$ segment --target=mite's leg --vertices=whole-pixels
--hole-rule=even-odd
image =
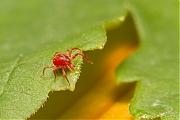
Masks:
[[[57,51],[54,55],[54,58],[57,54],[61,54],[58,52]]]
[[[47,66],[43,68],[43,72],[41,76],[40,77],[44,76],[44,73],[47,68],[53,68],[55,71],[56,67],[54,66]]]
[[[66,55],[70,57],[71,55],[69,50],[67,50],[66,53]]]
[[[56,67],[53,68],[54,78],[54,82],[56,79]]]
[[[67,68],[73,73],[73,70],[75,66],[73,64],[72,67],[68,65],[67,64]]]
[[[76,58],[77,56],[81,56],[85,58],[89,63],[93,64],[84,54],[79,53],[75,54],[72,58],[72,60]]]
[[[70,83],[66,75],[64,68],[62,68],[62,71],[63,75],[66,79],[70,87]]]
[[[71,58],[72,51],[75,50],[82,50],[78,48],[71,48],[73,49],[67,50],[66,55],[67,55]]]

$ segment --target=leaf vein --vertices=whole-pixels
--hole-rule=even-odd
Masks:
[[[8,83],[8,81],[9,81],[11,76],[17,65],[22,57],[22,54],[20,54],[13,64],[12,63],[11,68],[7,76],[6,83],[4,85],[4,87],[3,87],[1,92],[0,95],[3,93]]]

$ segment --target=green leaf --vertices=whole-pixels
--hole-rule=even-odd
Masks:
[[[25,118],[34,112],[34,109],[40,107],[46,99],[50,90],[63,90],[67,89],[74,90],[76,82],[78,78],[80,73],[80,69],[82,60],[81,58],[75,59],[73,62],[75,66],[74,73],[75,74],[68,72],[67,75],[71,85],[70,88],[67,82],[62,75],[59,75],[55,82],[53,77],[52,70],[47,70],[44,77],[40,78],[41,73],[42,75],[42,69],[44,65],[52,65],[52,60],[50,59],[57,50],[63,53],[68,49],[75,47],[81,48],[82,50],[86,50],[99,49],[103,47],[105,43],[106,39],[105,32],[101,26],[90,29],[82,34],[65,39],[61,42],[54,42],[48,45],[44,48],[40,48],[38,52],[33,52],[29,54],[23,53],[16,57],[18,58],[11,59],[14,61],[10,62],[3,62],[3,65],[1,65],[1,71],[2,75],[6,75],[1,79],[1,92],[0,97],[1,105],[0,103],[1,113],[1,118]],[[11,99],[11,101],[8,100]]]
[[[145,1],[141,0],[138,2],[131,1],[128,5],[131,12],[134,18],[139,34],[141,44],[139,47],[138,51],[128,58],[117,68],[116,73],[117,78],[119,82],[127,82],[138,81],[137,84],[134,97],[130,105],[130,112],[133,117],[137,119],[152,119],[159,118],[169,120],[173,120],[178,119],[179,103],[179,78],[178,80],[179,70],[178,66],[179,62],[178,29],[178,1],[170,1],[172,2],[164,1],[159,2],[155,1]]]

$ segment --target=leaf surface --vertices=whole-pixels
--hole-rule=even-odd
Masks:
[[[119,82],[127,82],[138,81],[134,97],[130,105],[130,112],[133,117],[137,119],[152,119],[158,118],[170,120],[171,119],[173,120],[178,119],[179,103],[179,80],[178,76],[179,72],[178,64],[179,66],[179,62],[178,29],[178,5],[177,1],[171,1],[170,3],[166,1],[156,2],[156,6],[152,4],[156,1],[138,1],[140,2],[131,1],[129,4],[129,8],[135,20],[140,39],[141,44],[139,47],[138,51],[128,58],[117,68],[116,73],[117,78]],[[167,10],[167,5],[169,7]]]

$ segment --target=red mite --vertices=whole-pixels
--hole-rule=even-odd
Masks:
[[[78,48],[73,48],[71,49],[66,51],[66,54],[62,54],[58,52],[56,52],[53,58],[53,62],[54,66],[45,66],[43,70],[43,72],[41,76],[41,77],[44,76],[44,73],[47,68],[52,68],[54,73],[54,81],[56,78],[56,70],[60,68],[62,69],[62,73],[65,78],[70,86],[70,83],[66,75],[65,70],[67,67],[73,74],[73,70],[75,66],[72,64],[72,62],[77,56],[81,56],[85,58],[89,63],[93,64],[84,54],[80,53],[76,53],[76,54],[72,56],[72,51],[75,50],[81,50]]]

